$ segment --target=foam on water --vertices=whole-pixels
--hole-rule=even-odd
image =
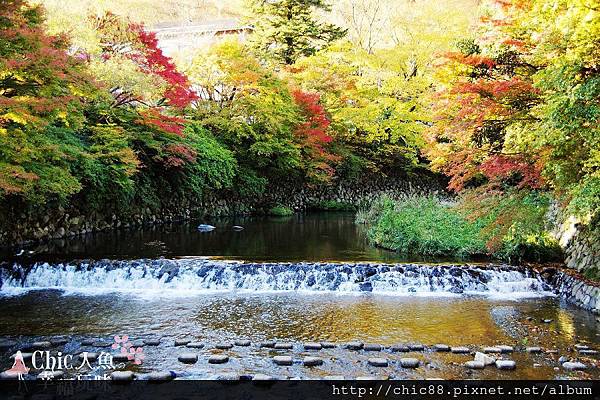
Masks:
[[[229,292],[273,293],[280,292],[353,294],[373,293],[379,295],[402,296],[444,296],[481,295],[506,299],[552,295],[551,289],[538,274],[525,268],[502,265],[445,265],[324,263],[254,263],[232,262],[199,258],[186,258],[173,260],[87,261],[58,264],[39,263],[29,267],[14,265],[0,269],[0,295],[8,296],[21,294],[29,290],[50,289],[60,290],[67,294],[97,295],[116,292],[139,295],[144,297],[183,296]]]

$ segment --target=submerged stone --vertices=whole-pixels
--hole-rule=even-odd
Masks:
[[[157,338],[153,338],[151,339],[144,339],[143,341],[145,345],[150,346],[157,346],[161,343],[161,339]]]
[[[535,346],[531,347],[527,347],[526,349],[526,352],[531,353],[541,353],[542,351],[543,350],[539,347]]]
[[[336,347],[338,346],[334,343],[330,342],[321,342],[321,345],[323,349],[337,348]]]
[[[220,344],[216,344],[215,347],[217,349],[231,349],[233,346],[233,344],[229,343],[218,343]]]
[[[186,345],[186,346],[190,348],[196,348],[201,349],[205,347],[204,343],[200,342],[191,342]]]
[[[400,344],[396,344],[396,345],[391,346],[391,351],[394,352],[409,352],[410,350],[408,346]]]
[[[424,349],[424,345],[420,344],[409,344],[408,347],[411,351],[423,351]]]
[[[261,342],[260,345],[261,348],[274,348],[275,344],[275,341],[263,341],[265,342]]]
[[[174,341],[174,345],[177,346],[184,346],[190,343],[192,340],[188,338],[183,338],[185,339],[177,339]]]
[[[33,342],[31,345],[32,348],[37,349],[47,349],[51,347],[52,347],[52,343],[49,341],[36,341],[38,342]]]
[[[311,366],[318,366],[323,364],[323,360],[321,358],[317,357],[312,357],[306,356],[308,357],[304,357],[303,361],[303,365],[308,367]]]
[[[369,358],[368,360],[368,364],[372,366],[379,367],[387,367],[388,365],[388,360],[384,358]]]
[[[494,346],[492,347],[485,347],[481,350],[485,353],[502,353],[502,349],[498,347]]]

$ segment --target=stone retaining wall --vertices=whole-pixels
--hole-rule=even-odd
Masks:
[[[556,293],[567,302],[592,312],[597,315],[600,315],[600,286],[584,279],[577,274],[553,268],[546,268],[541,273],[542,277],[551,285]]]
[[[342,181],[328,187],[299,187],[291,183],[282,183],[267,189],[264,195],[258,198],[246,199],[230,194],[209,195],[194,204],[172,204],[157,211],[146,208],[130,210],[126,216],[115,213],[87,213],[76,208],[65,209],[60,206],[41,217],[25,214],[0,216],[0,246],[13,246],[24,242],[43,241],[120,228],[137,228],[147,225],[152,225],[177,221],[194,220],[206,215],[219,216],[228,216],[258,214],[275,205],[285,205],[297,211],[303,211],[315,204],[325,201],[336,201],[356,205],[364,201],[368,201],[384,193],[394,196],[398,196],[413,193],[442,193],[446,184],[433,175],[378,177],[367,176],[358,181]]]

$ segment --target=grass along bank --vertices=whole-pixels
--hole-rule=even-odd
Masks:
[[[545,196],[535,193],[522,194],[514,194],[476,200],[471,197],[463,197],[457,203],[435,197],[413,196],[397,199],[383,196],[367,207],[361,208],[357,214],[356,223],[367,224],[367,235],[370,242],[374,245],[409,255],[432,256],[443,256],[469,258],[483,255],[512,262],[527,261],[541,262],[558,260],[561,256],[560,247],[547,230],[545,217],[549,201]]]

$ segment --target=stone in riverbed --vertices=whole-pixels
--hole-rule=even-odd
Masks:
[[[124,353],[119,353],[112,356],[113,361],[118,362],[126,362],[130,361],[128,357],[128,354]]]
[[[464,363],[464,365],[466,368],[473,369],[484,369],[486,364],[485,363],[481,361],[477,361],[473,360],[474,361],[468,361]]]
[[[546,324],[553,322],[553,319],[542,319],[543,324],[544,323],[548,323]]]
[[[157,346],[161,343],[161,339],[159,338],[153,338],[149,339],[144,339],[143,342],[146,346]]]
[[[321,345],[323,349],[335,348],[338,346],[334,343],[330,342],[321,342]]]
[[[69,339],[67,338],[58,337],[54,338],[50,338],[52,339],[50,341],[53,346],[58,346],[63,345],[69,342]]]
[[[0,380],[19,380],[22,375],[21,373],[9,371],[5,371],[0,373]]]
[[[37,349],[41,350],[50,348],[52,347],[52,343],[49,341],[38,341],[32,343],[31,346],[33,349]]]
[[[495,364],[496,360],[496,359],[485,354],[480,352],[476,352],[474,357],[474,361],[481,362],[485,364],[483,365],[491,365]]]
[[[499,347],[493,346],[491,347],[485,347],[482,349],[483,353],[502,353],[502,349]]]
[[[401,358],[399,361],[401,367],[406,368],[416,368],[419,366],[420,362],[418,359],[414,358]]]
[[[364,344],[363,349],[365,351],[382,351],[383,349],[384,348],[380,345],[378,344],[374,344],[368,343],[370,344]]]
[[[275,341],[264,341],[260,343],[260,347],[263,348],[274,348],[275,344]]]
[[[570,371],[583,370],[587,369],[587,366],[584,364],[580,362],[564,362],[562,365],[563,368]]]
[[[542,351],[541,347],[533,346],[532,347],[528,347],[526,348],[526,352],[531,353],[541,353]]]
[[[188,338],[184,338],[182,339],[175,339],[174,344],[176,346],[185,346],[191,342],[193,340]]]
[[[420,344],[409,344],[408,347],[410,351],[424,351],[424,345]]]
[[[263,374],[255,374],[252,378],[253,381],[271,381],[275,380],[275,378],[269,375]]]
[[[574,347],[578,350],[584,350],[589,349],[589,346],[584,344],[576,344]]]
[[[103,341],[96,341],[92,343],[93,348],[94,347],[98,347],[102,348],[109,347],[113,344],[111,342]],[[135,343],[133,344],[135,347],[139,347],[140,346],[136,346]],[[143,344],[142,345],[143,347]]]
[[[148,374],[145,376],[146,380],[151,381],[168,381],[172,380],[176,377],[176,373],[172,371],[161,371],[159,372],[152,372]]]
[[[233,347],[233,344],[229,343],[219,343],[215,345],[216,350],[217,349],[223,349],[221,350],[230,349]]]
[[[196,348],[200,349],[204,348],[205,345],[201,342],[191,342],[187,344],[186,347],[192,348]]]
[[[450,347],[448,345],[442,344],[437,344],[433,346],[433,350],[436,352],[448,352],[450,351]]]
[[[409,352],[410,350],[408,346],[400,344],[396,344],[396,345],[391,346],[391,351],[394,352]]]
[[[3,350],[14,346],[18,343],[17,342],[9,340],[0,340],[0,350]]]
[[[251,341],[249,340],[237,340],[234,342],[235,346],[237,346],[246,347],[251,345]]]
[[[562,357],[559,357],[558,361],[561,365],[562,364],[569,361],[569,358],[565,356],[560,356]]]
[[[363,348],[363,343],[358,341],[355,341],[347,343],[345,347],[349,350],[359,350]]]
[[[274,349],[285,350],[293,349],[293,344],[291,343],[283,343],[279,342],[274,345]]]
[[[198,361],[198,357],[197,354],[193,353],[183,353],[178,356],[178,360],[183,363],[190,364],[194,364]]]
[[[308,357],[304,357],[303,361],[303,365],[307,367],[323,365],[323,361],[321,358],[317,357],[312,357],[306,356]]]
[[[312,342],[308,342],[304,344],[304,349],[307,350],[321,350],[323,346],[322,345],[321,343]]]
[[[95,339],[84,339],[81,341],[81,345],[84,346],[88,346],[92,345],[95,341]]]
[[[342,375],[329,375],[323,377],[322,380],[335,381],[340,381],[345,380],[345,377]]]
[[[232,372],[226,372],[214,376],[213,378],[214,380],[225,381],[237,381],[241,379],[240,375],[237,374]]]
[[[598,352],[597,350],[589,349],[581,349],[583,350],[579,350],[579,354],[588,355],[594,355],[598,354]]]
[[[469,348],[461,346],[457,346],[459,347],[451,347],[451,352],[457,354],[467,354],[470,352]]]
[[[379,367],[387,367],[388,365],[388,360],[384,358],[369,358],[368,360],[368,364],[372,366]]]
[[[496,346],[501,350],[501,353],[511,353],[515,350],[514,349],[512,346],[504,345],[498,345],[500,346]]]
[[[112,373],[111,374],[110,376],[112,381],[132,381],[134,378],[134,373],[131,371],[116,371]]]
[[[503,370],[513,370],[517,367],[515,361],[511,360],[496,360],[495,364],[498,369]]]
[[[226,355],[213,355],[209,357],[208,362],[210,364],[223,364],[228,362],[229,361],[229,357]]]
[[[274,357],[273,358],[273,362],[278,365],[283,366],[288,366],[293,364],[293,360],[291,356],[276,356]]]

